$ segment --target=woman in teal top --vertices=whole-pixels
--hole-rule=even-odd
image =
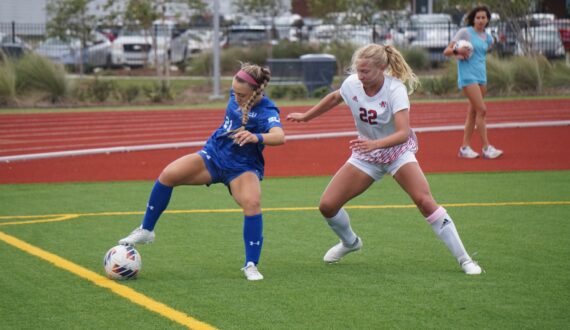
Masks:
[[[483,157],[490,159],[496,158],[502,155],[503,151],[496,148],[489,143],[486,126],[486,115],[487,109],[483,99],[486,93],[487,76],[486,71],[486,54],[493,44],[493,38],[484,30],[489,24],[491,14],[489,9],[485,6],[476,6],[466,16],[467,27],[461,28],[443,52],[445,56],[453,56],[457,57],[458,85],[469,101],[468,113],[465,124],[463,142],[458,154],[462,158],[476,158],[480,155],[471,148],[471,138],[476,127],[481,139]],[[471,43],[472,49],[464,47],[455,47],[460,40],[465,40]]]

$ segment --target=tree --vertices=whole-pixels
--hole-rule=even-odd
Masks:
[[[59,38],[65,41],[80,40],[80,55],[78,61],[79,69],[81,76],[84,72],[84,65],[83,61],[84,55],[84,50],[88,42],[91,38],[91,32],[94,28],[96,23],[96,18],[93,14],[88,14],[88,5],[94,0],[49,0],[46,6],[46,11],[50,19],[46,25],[48,35]]]

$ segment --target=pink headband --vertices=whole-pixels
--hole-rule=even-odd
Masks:
[[[255,79],[249,74],[243,70],[241,70],[237,72],[236,76],[240,78],[250,84],[255,86],[259,86],[259,83],[255,81]]]

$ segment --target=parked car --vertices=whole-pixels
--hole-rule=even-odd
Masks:
[[[447,29],[457,31],[458,27],[455,23],[453,23],[451,15],[442,13],[437,13],[433,14],[415,14],[410,16],[408,29],[406,32],[406,36],[410,42],[414,41],[418,36],[419,31],[427,29],[433,29],[436,31],[442,31],[443,29]],[[426,37],[424,34],[424,39]]]
[[[258,45],[275,43],[277,41],[271,37],[270,27],[262,25],[233,25],[228,28],[226,33],[227,37],[226,42],[226,46],[249,47],[253,45]]]
[[[113,66],[122,66],[139,67],[148,64],[154,65],[166,62],[167,56],[171,63],[179,63],[185,61],[187,57],[188,40],[185,36],[174,29],[170,26],[156,26],[152,31],[147,31],[137,28],[135,29],[127,27],[121,30],[118,36],[112,43],[111,61]],[[153,33],[156,40],[156,49],[153,49]]]
[[[564,57],[565,53],[564,47],[558,29],[552,26],[542,26],[540,27],[532,27],[528,28],[522,33],[522,37],[516,43],[515,55],[541,54],[550,59],[559,58]]]
[[[35,52],[56,62],[77,70],[82,60],[85,71],[89,71],[97,67],[110,67],[111,61],[110,55],[111,47],[111,43],[106,36],[98,32],[94,32],[86,43],[82,51],[81,41],[77,39],[64,40],[57,37],[52,37],[47,39],[36,48]]]
[[[424,49],[428,52],[429,59],[432,64],[437,64],[448,59],[443,55],[443,51],[447,46],[457,31],[457,27],[426,27],[416,31],[415,36],[410,45],[412,47],[416,47]]]
[[[0,51],[1,49],[0,61],[4,55],[10,58],[20,58],[31,50],[30,46],[23,42],[19,37],[11,35],[5,35],[0,32]]]
[[[559,30],[560,36],[563,43],[564,47],[567,52],[570,52],[570,19],[558,19],[553,21],[554,26]]]
[[[182,33],[181,38],[187,39],[187,55],[189,59],[205,51],[212,49],[213,45],[213,31],[208,28],[204,29],[189,29]],[[221,34],[219,38],[220,47],[223,47],[227,43],[225,35]]]

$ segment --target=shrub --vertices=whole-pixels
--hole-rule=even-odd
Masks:
[[[189,63],[185,71],[192,75],[212,76],[213,60],[213,54],[210,52],[204,52],[197,56],[192,58]]]
[[[350,69],[350,65],[353,53],[358,48],[350,43],[345,43],[334,41],[326,46],[323,50],[323,52],[334,55],[336,59],[337,63],[337,74],[343,74]]]
[[[129,85],[115,89],[115,97],[122,102],[130,103],[134,101],[138,96],[140,93],[141,88],[137,85]]]
[[[275,99],[299,99],[306,98],[308,94],[307,88],[303,84],[287,85],[272,85],[270,84],[268,88],[268,94],[270,98]]]
[[[252,48],[230,47],[221,52],[220,58],[221,74],[228,75],[233,75],[241,66],[240,62],[246,62],[261,65],[265,65],[267,61],[267,49],[256,47]],[[212,76],[213,60],[213,54],[210,52],[204,52],[191,60],[186,71],[187,72],[192,75]]]
[[[312,53],[316,53],[320,52],[319,47],[306,43],[295,42],[285,41],[287,40],[281,42],[277,45],[273,47],[272,52],[272,58],[298,58],[303,55]]]
[[[550,74],[545,82],[545,86],[548,87],[555,88],[566,87],[566,88],[570,87],[570,66],[566,65],[563,61],[559,61],[554,63]]]
[[[444,69],[440,75],[430,77],[421,79],[421,84],[418,90],[429,95],[434,95],[441,96],[452,93],[458,89],[457,84],[457,69],[455,61],[449,61],[444,64]]]
[[[429,56],[426,50],[421,48],[414,47],[412,48],[404,49],[400,50],[401,53],[410,67],[414,70],[421,70],[428,69],[430,66]]]
[[[312,97],[321,99],[322,98],[329,94],[331,91],[331,89],[330,88],[325,86],[326,87],[321,87],[314,90],[311,95]]]
[[[231,75],[235,74],[235,72],[239,70],[241,66],[241,62],[247,62],[253,64],[261,65],[265,65],[267,61],[267,50],[262,47],[240,48],[242,47],[231,47],[222,52],[220,61],[221,63],[221,70],[222,74]]]
[[[496,56],[491,56],[487,58],[487,72],[488,92],[495,94],[508,94],[512,91],[513,87],[513,74],[511,65],[509,65],[509,61],[501,59]]]
[[[307,88],[303,85],[298,84],[300,85],[293,85],[289,86],[288,95],[290,99],[302,99],[307,97],[308,93],[308,92]]]
[[[150,86],[143,86],[143,92],[150,101],[155,103],[159,103],[165,101],[170,101],[174,99],[173,93],[169,85],[164,82],[161,83],[155,82]]]
[[[53,103],[63,100],[67,95],[69,91],[69,85],[64,68],[61,66],[53,63],[47,59],[38,55],[32,53],[27,55],[17,62],[16,61],[15,69],[17,80],[17,88],[18,92],[22,92],[26,87],[26,90],[37,91],[42,92],[47,94],[47,98]]]
[[[547,59],[543,55],[527,57],[514,57],[512,63],[511,61],[514,86],[513,87],[516,91],[523,92],[527,91],[542,92],[544,80],[550,73],[550,65]]]
[[[91,99],[100,102],[105,102],[111,95],[116,85],[114,81],[105,80],[101,80],[96,76],[95,79],[89,82],[87,86],[87,91],[89,99]]]
[[[13,62],[6,60],[2,63],[0,63],[0,104],[6,105],[7,104],[17,103],[16,92],[16,74],[14,68]]]
[[[287,93],[287,86],[281,85],[269,85],[267,89],[268,94],[271,99],[282,99],[286,97]]]

